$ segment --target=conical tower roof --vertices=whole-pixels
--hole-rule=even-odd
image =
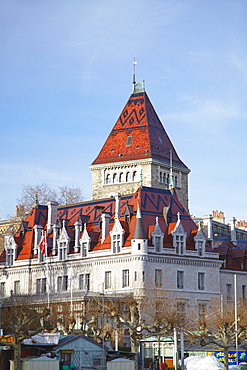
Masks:
[[[145,239],[147,238],[145,234],[144,227],[142,221],[141,211],[140,208],[139,203],[138,205],[136,218],[134,230],[132,237],[132,239]]]
[[[187,169],[187,166],[182,162],[177,153],[158,116],[146,92],[143,91],[139,92],[133,92],[127,102],[123,110],[108,137],[99,154],[92,164],[93,165],[116,162],[129,161],[151,158],[170,164],[170,151],[172,151],[173,166]]]

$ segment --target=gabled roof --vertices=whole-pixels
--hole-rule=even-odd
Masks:
[[[133,160],[150,158],[159,160],[169,165],[170,157],[170,151],[172,150],[173,165],[181,168],[188,169],[187,167],[180,159],[155,110],[150,101],[146,92],[139,92],[131,95],[117,121],[109,135],[99,154],[92,164],[92,165]]]

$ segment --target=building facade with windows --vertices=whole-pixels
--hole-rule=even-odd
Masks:
[[[224,256],[228,254],[214,244],[214,239],[212,219],[193,220],[188,211],[188,178],[189,170],[179,157],[142,86],[136,85],[134,90],[99,154],[90,167],[92,172],[92,201],[58,207],[56,203],[51,201],[46,205],[36,205],[22,222],[18,231],[6,237],[4,250],[0,257],[0,279],[1,299],[14,294],[36,295],[39,300],[81,302],[86,296],[103,293],[107,295],[133,293],[137,296],[145,295],[147,289],[159,290],[177,301],[178,310],[183,311],[188,307],[198,310],[202,313],[212,300],[220,302],[222,295],[227,299],[231,298],[231,288],[233,271],[226,268],[227,260]],[[244,279],[246,275],[246,267],[238,273]],[[227,237],[236,235],[232,229],[227,231]],[[46,249],[40,248],[41,240]],[[246,254],[242,258],[245,262]]]

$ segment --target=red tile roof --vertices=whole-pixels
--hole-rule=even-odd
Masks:
[[[157,159],[166,163],[169,164],[170,156],[170,150],[172,150],[173,162],[174,165],[180,167],[187,168],[187,166],[181,161],[162,124],[145,91],[140,93],[133,93],[129,99],[107,139],[99,154],[92,164],[94,165],[98,164],[150,158]]]
[[[135,226],[138,205],[139,203],[142,218],[141,218],[145,235],[150,243],[151,233],[155,226],[157,216],[159,221],[159,225],[164,235],[164,247],[173,248],[171,234],[176,224],[178,211],[180,213],[180,217],[183,227],[187,234],[187,243],[188,249],[195,249],[194,238],[197,228],[191,217],[178,200],[176,195],[167,190],[145,187],[141,187],[138,191],[131,195],[123,195],[120,201],[120,215],[119,219],[124,231],[124,247],[131,247],[131,240]],[[96,251],[109,249],[109,253],[111,246],[110,234],[108,234],[103,242],[101,240],[102,236],[100,226],[101,216],[102,212],[110,213],[109,231],[111,231],[114,225],[115,213],[115,204],[116,202],[114,198],[106,198],[108,199],[94,200],[77,204],[69,205],[58,207],[57,220],[61,221],[66,220],[66,229],[68,234],[71,239],[70,250],[72,254],[75,236],[75,230],[74,223],[80,219],[87,220],[86,227],[91,240],[91,250]],[[36,224],[41,225],[46,231],[47,223],[48,210],[47,206],[39,206],[32,209],[26,218],[27,226],[23,235],[19,231],[15,235],[15,239],[18,245],[18,260],[37,258],[37,256],[33,257],[34,232],[33,227]],[[163,216],[164,207],[169,207],[171,212],[171,223],[167,224]],[[52,245],[53,233],[47,235],[48,247],[48,252],[50,255]],[[133,213],[129,223],[125,219],[126,209],[131,209]],[[2,262],[5,257],[5,251],[1,256]]]

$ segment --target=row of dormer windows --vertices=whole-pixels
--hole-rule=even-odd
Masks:
[[[52,255],[57,256],[57,260],[62,261],[66,260],[68,257],[70,246],[70,239],[67,234],[65,227],[63,227],[61,234],[52,249]],[[173,247],[178,255],[184,255],[186,252],[186,239],[187,235],[182,226],[179,214],[178,215],[178,222],[172,234],[173,240]],[[118,218],[111,232],[110,230],[111,244],[111,249],[113,254],[121,253],[124,242],[124,231]],[[91,247],[91,240],[85,226],[81,239],[76,242],[74,248],[74,253],[83,257],[87,257]],[[163,253],[164,241],[164,234],[160,227],[158,217],[156,217],[156,224],[151,235],[151,242],[155,252],[158,253]],[[12,239],[6,240],[5,251],[6,249],[6,266],[12,266],[16,258],[17,246]],[[201,229],[195,239],[195,246],[199,256],[204,256],[205,248],[205,241]],[[45,259],[40,248],[36,245],[36,254],[38,251],[38,261],[42,263]],[[137,250],[139,251],[146,246],[145,245],[141,246],[141,243],[137,243]]]
[[[186,237],[183,235],[174,235],[173,237],[175,240],[175,250],[178,255],[184,255],[186,251]],[[111,234],[112,246],[112,253],[116,254],[121,252],[123,244],[123,239],[122,235],[118,233]],[[68,256],[68,243],[64,241],[59,243],[58,244],[58,249],[57,254],[60,261],[66,260]],[[157,235],[152,235],[152,244],[156,253],[163,253],[163,236]],[[6,248],[6,266],[12,266],[14,262],[15,258],[14,253],[15,255],[15,250],[12,248]],[[86,241],[81,241],[80,245],[81,247],[79,253],[81,253],[81,257],[87,257],[90,249],[90,240]],[[203,241],[197,241],[197,251],[199,256],[203,256]],[[39,252],[39,262],[44,262],[44,256]],[[138,251],[141,247],[140,243],[138,245]]]

